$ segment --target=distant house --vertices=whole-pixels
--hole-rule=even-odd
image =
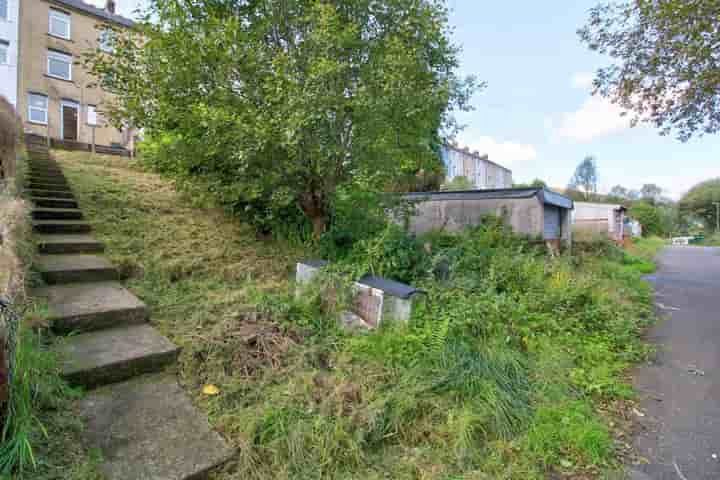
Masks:
[[[618,243],[622,243],[625,236],[630,236],[632,232],[626,225],[628,220],[626,213],[627,209],[624,205],[584,202],[575,202],[575,209],[573,213],[573,230],[577,241],[588,240],[601,236],[605,236]]]
[[[445,166],[446,174],[446,182],[451,182],[455,177],[464,176],[478,189],[494,189],[511,188],[513,183],[512,176],[512,171],[500,165],[489,160],[488,155],[481,155],[477,152],[472,152],[466,148],[461,148],[451,145],[443,145],[441,148],[441,157]]]
[[[543,240],[557,247],[562,245],[570,246],[572,241],[571,214],[573,207],[573,201],[567,197],[540,187],[532,188],[518,188],[462,191],[450,191],[408,194],[404,197],[415,204],[414,214],[408,219],[408,228],[415,233],[422,233],[435,230],[458,231],[468,226],[479,225],[485,216],[494,215],[504,219],[512,228],[514,232]]]

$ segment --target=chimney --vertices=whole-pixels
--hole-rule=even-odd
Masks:
[[[114,0],[106,0],[105,9],[108,13],[115,14],[116,6],[116,4]]]

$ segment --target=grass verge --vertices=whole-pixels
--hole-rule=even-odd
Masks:
[[[409,325],[388,325],[372,335],[349,336],[340,331],[316,291],[296,298],[289,280],[296,260],[313,254],[310,248],[257,239],[250,228],[176,191],[159,177],[137,170],[127,159],[94,157],[75,152],[56,152],[98,237],[107,244],[109,257],[121,267],[127,285],[152,308],[152,323],[184,349],[177,368],[181,381],[218,430],[239,448],[239,458],[213,477],[219,480],[242,479],[325,478],[492,479],[591,478],[604,476],[618,467],[619,446],[613,441],[612,412],[634,395],[625,378],[626,369],[648,353],[638,337],[652,319],[650,288],[640,280],[652,246],[643,246],[630,256],[612,247],[555,259],[494,224],[456,236],[437,234],[413,241],[394,230],[359,244],[347,258],[337,260],[340,270],[368,269],[413,282],[429,293],[417,307]],[[202,389],[211,383],[218,394],[202,395]]]

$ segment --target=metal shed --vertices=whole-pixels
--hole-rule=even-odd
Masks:
[[[414,213],[409,219],[408,228],[415,233],[422,233],[433,230],[458,231],[465,227],[480,224],[484,216],[491,214],[505,219],[515,232],[544,240],[557,245],[564,244],[569,247],[572,240],[571,217],[570,213],[574,207],[573,201],[564,195],[542,188],[518,188],[483,190],[427,192],[406,194],[405,198],[415,203]]]

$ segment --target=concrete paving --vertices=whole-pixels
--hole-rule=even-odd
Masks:
[[[108,480],[192,480],[205,478],[210,469],[228,460],[235,453],[226,446],[221,437],[210,428],[207,421],[198,413],[173,377],[147,376],[129,382],[116,384],[93,391],[79,402],[81,415],[86,422],[86,434],[91,444],[99,448],[102,457],[101,470]]]
[[[87,254],[62,254],[58,255],[41,255],[37,256],[35,263],[43,278],[49,284],[84,282],[97,282],[117,280],[119,276],[117,270],[112,263],[102,256]]]
[[[639,418],[643,428],[636,439],[636,446],[649,463],[632,467],[654,480],[699,480],[720,478],[720,249],[696,247],[668,247],[660,254],[658,273],[647,278],[655,284],[657,311],[666,318],[649,331],[648,339],[659,346],[658,355],[651,364],[639,368],[635,377],[635,384],[641,395],[644,417]]]
[[[87,234],[69,234],[43,235],[39,234],[34,236],[38,246],[39,253],[44,254],[57,254],[66,253],[70,254],[89,253],[102,253],[104,250],[104,245],[92,236]]]

